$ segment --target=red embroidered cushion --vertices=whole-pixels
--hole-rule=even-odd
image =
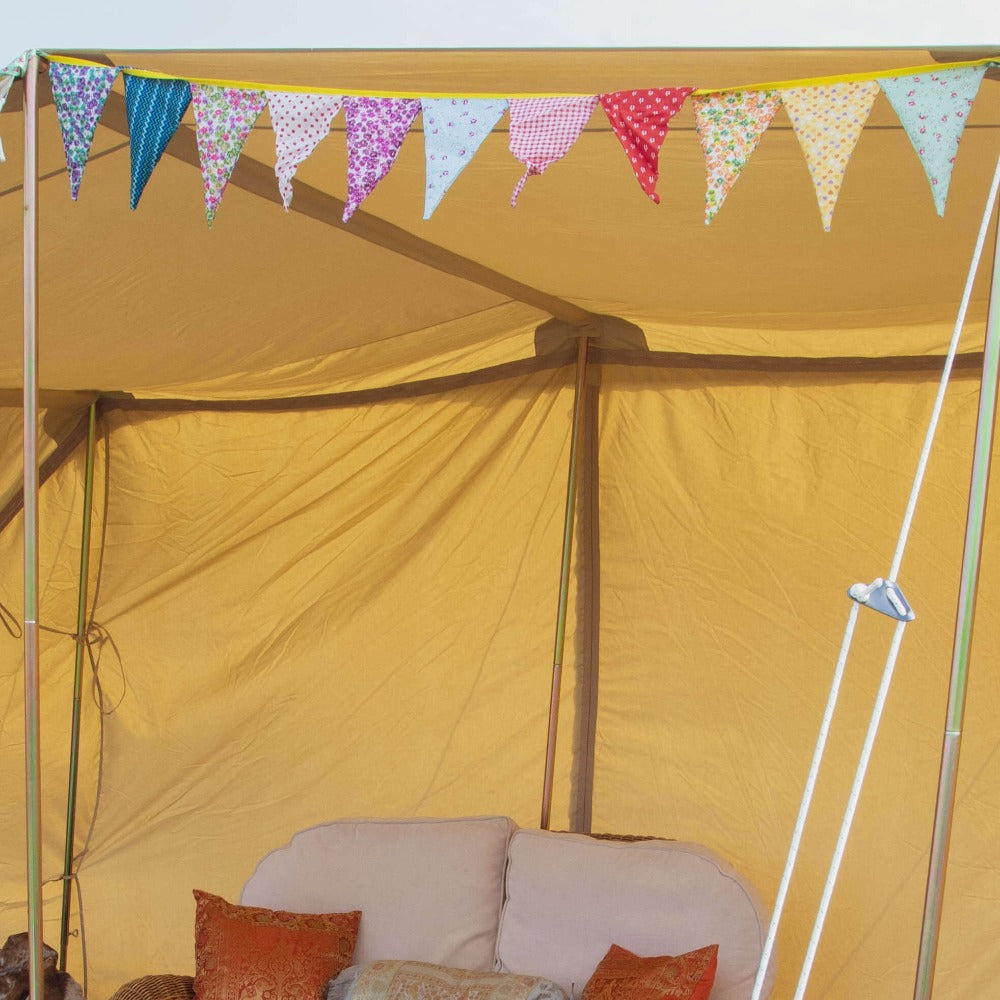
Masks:
[[[196,902],[195,935],[196,962],[194,988],[197,1000],[318,1000],[326,983],[351,964],[362,913],[302,914],[232,904],[221,898],[199,890],[193,890]]]
[[[718,945],[713,944],[678,956],[641,957],[613,943],[585,986],[582,1000],[707,1000],[716,976]]]

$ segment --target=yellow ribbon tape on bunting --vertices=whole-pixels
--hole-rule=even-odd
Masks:
[[[154,79],[173,80],[181,79],[194,84],[242,89],[354,96],[412,98],[476,98],[487,99],[573,97],[587,97],[593,94],[573,93],[521,93],[380,91],[332,88],[184,77],[131,67],[118,67],[122,73]],[[995,57],[969,61],[947,63],[792,80],[715,88],[701,88],[693,90],[693,95],[705,95],[737,91],[756,91],[830,85],[835,83],[871,81],[880,78],[922,74],[976,66],[1000,65],[1000,55]],[[106,67],[106,64],[54,53],[41,53],[48,61],[83,66]]]
[[[944,63],[887,70],[845,74],[832,76],[773,82],[733,87],[694,90],[694,96],[737,91],[755,91],[788,89],[827,85],[851,82],[867,82],[881,78],[920,75],[931,72],[940,72],[952,69],[980,66],[1000,65],[1000,57],[960,62]]]

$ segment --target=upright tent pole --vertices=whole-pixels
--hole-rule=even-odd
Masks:
[[[59,969],[66,970],[72,885],[79,756],[83,678],[83,664],[86,641],[90,534],[91,530],[96,420],[96,400],[89,407],[85,479],[76,634],[75,667],[68,784],[60,934]]]
[[[572,435],[564,523],[563,542],[551,691],[540,828],[549,829],[552,795],[555,751],[565,634],[577,488],[578,452],[584,424],[588,342],[587,333],[581,332],[578,343]]]
[[[41,814],[39,739],[40,720],[39,699],[38,592],[38,488],[37,433],[38,422],[37,331],[38,324],[37,101],[38,55],[33,52],[28,59],[24,77],[24,179],[23,192],[24,214],[23,245],[24,303],[23,340],[24,350],[23,455],[24,512],[24,648],[27,889],[31,1000],[41,1000],[43,993],[42,945]]]
[[[941,919],[941,909],[956,792],[956,781],[964,715],[972,634],[988,486],[990,459],[994,432],[1000,362],[1000,227],[999,223],[990,298],[964,548],[953,649],[953,658],[923,919],[913,1000],[927,1000],[931,997]]]

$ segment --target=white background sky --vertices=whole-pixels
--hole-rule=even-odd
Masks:
[[[6,0],[0,19],[0,65],[25,49],[141,48],[372,48],[621,46],[625,47],[974,46],[1000,48],[1000,6],[996,0],[715,0],[708,6],[700,0],[496,0],[248,0],[238,3],[221,0],[48,0]]]

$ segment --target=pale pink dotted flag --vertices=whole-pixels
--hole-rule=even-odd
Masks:
[[[659,176],[658,157],[672,118],[680,109],[693,88],[681,87],[625,91],[600,95],[600,102],[630,161],[642,189],[657,205],[661,198],[654,190]]]
[[[824,229],[829,232],[833,213],[848,161],[857,143],[879,89],[878,82],[847,82],[828,85],[781,90],[781,96],[804,154],[813,180]]]
[[[268,91],[266,95],[275,139],[276,158],[275,173],[285,209],[289,209],[293,194],[292,180],[299,166],[329,133],[333,121],[343,105],[343,97],[331,95]]]
[[[511,200],[512,207],[516,205],[518,196],[529,175],[540,174],[552,163],[563,157],[577,139],[594,111],[599,97],[595,95],[590,97],[544,98],[514,98],[509,101],[510,121],[509,147],[512,154],[528,167],[515,187]]]

